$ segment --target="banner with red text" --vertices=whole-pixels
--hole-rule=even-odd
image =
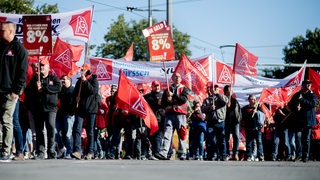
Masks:
[[[30,15],[28,16],[23,16],[23,30],[24,28],[23,38],[25,39],[24,44],[23,42],[25,48],[27,49],[28,53],[29,56],[36,55],[50,56],[52,53],[52,45],[51,24],[51,16],[49,15]]]
[[[150,61],[152,62],[156,62],[170,60],[175,60],[175,56],[174,49],[171,32],[171,28],[167,23],[166,21],[162,21],[154,25],[143,30],[143,32],[144,36],[148,38],[149,51],[150,55]]]
[[[77,40],[85,42],[88,42],[91,28],[92,18],[94,6],[86,8],[68,12],[62,13],[51,14],[51,21],[52,39],[59,37],[65,40]],[[17,25],[16,35],[19,39],[23,39],[23,23],[22,18],[23,14],[14,14],[0,13],[0,21],[11,21]]]

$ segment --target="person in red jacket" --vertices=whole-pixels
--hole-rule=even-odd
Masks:
[[[173,73],[172,78],[173,84],[169,88],[165,90],[162,97],[161,104],[165,109],[165,123],[164,136],[162,146],[163,148],[160,149],[160,152],[155,154],[156,158],[163,160],[168,160],[168,153],[172,143],[172,139],[174,130],[177,130],[179,138],[179,149],[178,153],[180,160],[186,160],[186,137],[180,136],[182,135],[181,131],[183,131],[186,129],[187,125],[186,117],[187,113],[188,103],[187,105],[189,90],[188,88],[181,84],[182,79],[180,73]]]
[[[320,161],[320,114],[316,115],[317,124],[316,125],[312,127],[311,137],[311,141],[310,154],[311,158],[315,161]]]

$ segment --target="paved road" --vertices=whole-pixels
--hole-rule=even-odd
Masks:
[[[165,161],[147,161],[125,160],[94,160],[90,161],[82,160],[44,160],[42,161],[28,160],[29,161],[0,163],[0,180],[68,180],[72,179],[81,180],[166,180],[210,180],[261,180],[265,179],[270,180],[320,180],[320,162],[310,162],[306,163],[298,162],[244,162],[240,161],[236,162],[232,161],[223,162],[219,161],[181,161],[177,160]]]

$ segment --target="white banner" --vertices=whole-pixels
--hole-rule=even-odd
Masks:
[[[68,12],[64,13],[51,14],[51,19],[52,35],[53,39],[59,37],[65,40],[77,40],[85,42],[88,42],[91,28],[92,17],[93,11],[93,6],[86,8]],[[26,15],[28,14],[14,14],[0,13],[0,21],[11,21],[17,25],[16,35],[19,39],[23,39],[23,28],[22,16]]]
[[[128,61],[108,59],[104,58],[88,57],[87,63],[90,63],[92,72],[98,75],[99,84],[116,84],[118,83],[120,68],[123,72],[130,80],[130,81],[136,84],[141,83],[148,83],[154,81],[152,80],[157,80],[164,83],[166,83],[165,72],[170,82],[171,75],[174,71],[174,67],[177,65],[178,61],[165,61],[166,70],[164,67],[163,62],[150,62]],[[204,73],[205,76],[209,78],[210,81],[212,81],[212,77],[210,76],[212,63],[211,64],[212,55],[191,60],[200,71]]]

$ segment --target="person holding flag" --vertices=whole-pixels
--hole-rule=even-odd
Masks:
[[[254,149],[254,141],[256,141],[257,149],[257,157],[259,161],[264,161],[264,155],[262,137],[262,132],[265,116],[257,100],[255,95],[252,94],[248,96],[248,98],[249,104],[241,108],[242,114],[242,119],[244,123],[246,138],[246,147],[247,161],[252,161],[256,160],[254,156],[253,157]]]
[[[74,102],[75,110],[75,119],[73,127],[73,138],[74,148],[71,157],[78,159],[81,159],[81,133],[83,125],[84,119],[86,119],[86,126],[85,126],[88,139],[86,150],[86,154],[85,159],[89,160],[94,158],[94,126],[95,122],[96,114],[98,110],[98,106],[101,101],[101,98],[98,92],[99,90],[99,84],[97,79],[97,75],[92,73],[90,69],[90,64],[84,64],[81,76],[78,80],[74,89],[73,94],[73,99],[77,102]]]
[[[169,88],[165,90],[162,97],[161,104],[165,109],[165,118],[164,135],[163,139],[162,146],[159,153],[155,153],[155,157],[161,160],[168,160],[168,153],[172,144],[172,139],[174,130],[177,130],[179,139],[179,150],[178,152],[180,160],[186,160],[186,139],[187,123],[186,118],[188,106],[188,102],[189,89],[181,84],[182,79],[180,73],[173,73],[172,78],[173,84]]]
[[[36,134],[36,147],[37,155],[34,159],[41,160],[45,160],[45,153],[47,153],[47,159],[56,159],[56,153],[54,145],[55,141],[55,131],[56,119],[58,100],[58,94],[61,90],[61,83],[58,77],[49,73],[50,69],[49,61],[47,59],[43,59],[40,63],[40,74],[37,76],[33,76],[25,89],[25,97],[29,100],[28,105],[32,105],[28,107],[31,111],[34,118]],[[46,147],[44,136],[44,126],[47,131],[47,145]],[[45,151],[47,146],[47,152]]]
[[[209,89],[210,96],[204,99],[202,106],[202,110],[206,115],[207,129],[206,134],[207,158],[209,160],[219,160],[224,161],[228,160],[227,157],[226,152],[225,129],[225,122],[227,109],[228,97],[223,94],[219,94],[219,86],[212,84]],[[215,154],[217,154],[217,158],[214,158]]]
[[[294,94],[292,98],[288,104],[290,108],[290,110],[294,112],[295,114],[294,119],[297,124],[296,129],[297,137],[296,141],[297,151],[297,156],[301,156],[299,155],[302,154],[302,160],[303,162],[307,162],[309,160],[310,144],[312,126],[316,126],[316,120],[315,111],[318,100],[317,96],[311,91],[311,87],[312,81],[308,80],[304,80],[302,83],[302,90]],[[301,148],[302,146],[302,150],[301,152]]]

